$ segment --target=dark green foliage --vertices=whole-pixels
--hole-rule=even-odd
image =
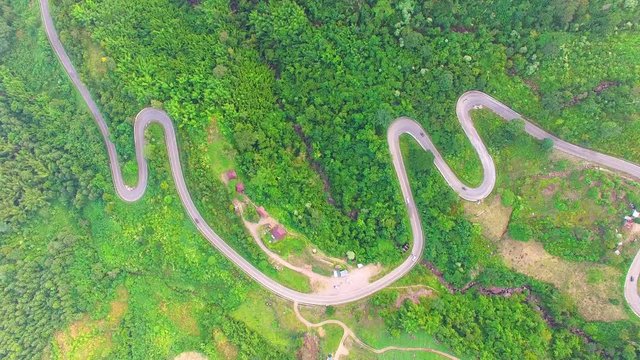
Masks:
[[[550,138],[546,138],[542,141],[541,146],[543,150],[544,151],[548,153],[549,152],[553,149],[554,143],[554,141]]]
[[[105,163],[96,159],[106,160],[94,128],[89,127],[90,123],[81,121],[68,121],[69,118],[88,118],[83,112],[74,109],[60,97],[46,93],[39,94],[35,99],[22,78],[12,72],[10,68],[0,65],[0,181],[4,190],[0,193],[0,224],[19,225],[49,201],[56,199],[78,207],[99,197],[105,184],[105,177],[96,172],[106,169]]]
[[[0,329],[0,357],[8,359],[36,358],[49,343],[54,331],[60,328],[83,312],[94,310],[95,301],[103,299],[112,280],[97,254],[81,231],[77,230],[77,224],[58,223],[62,210],[56,209],[57,215],[47,218],[52,223],[32,222],[20,232],[9,236],[0,236]]]
[[[451,346],[456,352],[489,359],[540,358],[548,358],[551,333],[541,317],[526,304],[522,295],[509,299],[498,297],[487,297],[471,293],[459,296],[443,295],[434,300],[423,301],[417,305],[407,301],[399,310],[387,316],[386,321],[393,330],[412,333],[423,330]],[[578,351],[570,353],[575,357],[585,350],[583,343]]]
[[[459,199],[443,180],[441,175],[433,164],[433,155],[425,151],[412,140],[403,143],[407,145],[405,155],[406,168],[408,172],[416,204],[420,212],[425,238],[425,258],[435,264],[444,274],[447,280],[458,286],[462,286],[471,279],[471,273],[479,268],[481,258],[485,256],[482,244],[482,240],[478,231],[468,220],[463,217],[463,210]]]
[[[335,314],[335,308],[332,306],[327,306],[325,310],[325,315],[329,317]]]
[[[509,236],[516,240],[523,241],[527,241],[532,237],[533,233],[530,227],[526,223],[515,220],[509,222],[508,228],[508,232]]]
[[[504,189],[501,194],[501,201],[504,206],[513,206],[515,201],[516,201],[516,197],[514,193],[510,190],[508,189]]]
[[[461,178],[471,185],[480,181],[479,163],[454,118],[455,99],[465,90],[484,89],[566,139],[639,160],[637,146],[638,11],[635,2],[573,1],[418,2],[412,1],[346,2],[324,1],[187,1],[63,0],[52,3],[59,34],[107,118],[127,175],[135,176],[131,119],[145,105],[165,108],[177,125],[183,163],[191,193],[208,222],[243,255],[269,274],[277,273],[247,236],[229,206],[230,199],[206,157],[208,127],[214,122],[237,153],[235,160],[251,197],[288,225],[334,256],[352,250],[365,262],[395,263],[403,256],[398,246],[409,240],[405,211],[386,147],[385,130],[394,117],[407,114],[421,122]],[[103,148],[95,127],[58,66],[42,32],[36,5],[25,1],[3,1],[0,10],[0,178],[4,190],[0,196],[0,281],[5,295],[2,306],[0,357],[39,357],[55,329],[64,328],[79,312],[97,313],[96,304],[109,298],[111,280],[124,282],[131,292],[130,309],[115,331],[113,358],[168,358],[183,348],[211,351],[211,330],[220,328],[239,351],[239,358],[288,358],[295,352],[274,347],[266,338],[227,314],[242,301],[251,284],[205,242],[186,219],[173,190],[160,135],[149,129],[151,178],[147,195],[138,204],[124,205],[113,192]],[[382,312],[396,331],[426,330],[472,358],[587,358],[597,356],[634,358],[638,329],[629,322],[584,324],[563,297],[550,287],[514,273],[489,254],[492,248],[465,217],[460,202],[431,164],[433,158],[412,144],[405,155],[426,238],[425,257],[444,273],[444,278],[459,287],[474,279],[487,286],[530,286],[541,307],[560,325],[549,329],[523,297],[489,298],[471,292],[464,295],[443,294],[437,299]],[[609,244],[597,240],[611,235],[603,223],[597,229],[565,226],[525,218],[519,192],[502,192],[504,203],[515,208],[509,235],[520,240],[539,238],[550,252],[571,259],[598,260]],[[492,151],[506,152],[515,143],[527,160],[543,159],[553,144],[524,140],[521,121],[498,124],[485,138]],[[163,300],[194,298],[213,310],[195,315],[203,336],[187,339],[157,310]],[[45,214],[54,200],[68,209],[77,229],[27,236],[18,225],[34,227],[51,219]],[[566,214],[576,205],[566,198],[553,198],[550,210]],[[379,308],[393,306],[396,292],[382,292],[371,300]],[[587,190],[596,202],[607,201],[606,191]],[[573,330],[581,327],[595,342],[588,345]],[[16,304],[33,311],[29,318],[23,316]]]

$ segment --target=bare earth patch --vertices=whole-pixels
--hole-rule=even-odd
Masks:
[[[557,185],[555,184],[550,184],[542,190],[542,194],[547,198],[551,197],[555,193],[557,189]]]
[[[173,359],[175,360],[208,360],[208,358],[202,354],[197,352],[185,352],[180,354]]]
[[[490,239],[495,240],[499,240],[506,231],[510,218],[512,210],[510,207],[506,207],[502,205],[500,197],[496,196],[491,196],[490,198],[479,203],[471,202],[463,202],[464,204],[465,212],[470,216],[470,220],[478,223],[482,225],[484,235]]]
[[[297,355],[297,359],[302,360],[314,360],[318,359],[319,351],[319,337],[312,333],[307,332],[303,339],[303,343],[302,347],[298,350]]]
[[[517,271],[554,285],[559,289],[567,293],[576,303],[577,309],[585,319],[595,321],[613,321],[627,319],[623,304],[626,302],[620,297],[623,293],[621,284],[609,279],[617,279],[623,276],[618,270],[612,267],[599,264],[570,262],[551,255],[544,250],[542,244],[533,241],[529,242],[522,242],[509,239],[504,239],[500,244],[500,251],[507,265]],[[602,275],[602,281],[588,282],[588,272],[599,271]],[[611,304],[610,299],[617,300],[618,305]]]
[[[420,298],[429,297],[433,294],[433,290],[426,288],[416,288],[414,289],[410,289],[399,295],[395,303],[395,308],[400,308],[405,301],[408,300],[415,304],[419,304]]]

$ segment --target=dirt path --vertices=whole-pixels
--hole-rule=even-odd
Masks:
[[[295,271],[308,277],[312,288],[312,293],[321,294],[338,294],[363,287],[370,283],[370,279],[379,274],[382,269],[381,266],[370,264],[360,268],[350,269],[348,276],[339,278],[318,274],[312,271],[311,265],[297,266],[286,260],[266,246],[260,236],[260,228],[268,223],[273,226],[276,222],[270,217],[260,219],[258,223],[253,223],[246,220],[242,214],[243,208],[241,207],[241,214],[244,225],[262,251],[274,262],[279,265]],[[318,258],[318,259],[327,263],[332,264],[329,260]],[[343,261],[337,260],[343,263]]]
[[[294,301],[294,312],[299,321],[309,328],[316,328],[331,324],[340,326],[343,330],[343,335],[340,341],[339,346],[334,355],[334,359],[339,360],[344,356],[346,357],[349,353],[345,343],[346,339],[350,338],[362,348],[376,354],[381,354],[390,351],[417,351],[433,353],[447,359],[458,360],[458,358],[454,356],[432,348],[410,347],[405,347],[389,346],[379,349],[374,348],[368,345],[358,338],[352,330],[344,323],[338,320],[331,319],[316,323],[312,323],[304,318],[300,312],[298,303]]]

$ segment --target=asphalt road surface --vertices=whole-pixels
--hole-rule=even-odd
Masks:
[[[638,286],[637,282],[640,275],[640,250],[636,255],[630,267],[625,281],[624,290],[624,295],[627,302],[635,314],[640,318],[640,297],[638,291]],[[630,280],[633,278],[633,281]]]
[[[361,288],[334,295],[322,295],[301,293],[281,285],[261,272],[242,257],[214,232],[204,220],[192,201],[183,176],[173,122],[163,110],[146,108],[136,115],[134,126],[134,137],[138,170],[138,182],[133,188],[126,185],[123,180],[115,146],[111,140],[107,124],[85,85],[81,81],[61,43],[50,16],[48,0],[40,0],[42,20],[51,45],[68,75],[87,105],[103,137],[109,157],[111,173],[116,191],[123,200],[131,202],[141,199],[147,186],[148,168],[144,153],[144,131],[149,124],[156,123],[163,127],[169,160],[175,185],[184,208],[195,225],[208,241],[249,276],[268,290],[282,297],[301,304],[316,305],[336,305],[352,302],[369,296],[393,283],[412,269],[421,257],[424,244],[424,239],[418,212],[413,199],[399,146],[399,139],[402,134],[409,134],[426,150],[435,154],[434,163],[449,185],[463,198],[470,201],[481,200],[490,194],[495,184],[495,164],[473,125],[469,112],[472,108],[481,106],[489,109],[508,121],[523,118],[519,114],[482,92],[472,91],[462,94],[457,103],[456,112],[461,125],[479,157],[484,171],[484,177],[480,186],[473,188],[465,186],[451,170],[431,141],[425,130],[416,122],[411,119],[402,117],[395,120],[388,129],[387,137],[393,163],[407,207],[413,235],[413,246],[408,258],[401,264],[383,277]],[[562,141],[529,122],[525,120],[527,133],[538,139],[551,138],[557,149],[626,174],[640,180],[640,166]],[[626,291],[632,287],[625,284],[625,295],[632,308],[640,317],[640,298],[637,291]],[[630,270],[630,274],[640,275],[640,252]]]

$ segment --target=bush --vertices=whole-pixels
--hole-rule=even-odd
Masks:
[[[335,313],[335,307],[331,306],[327,306],[325,309],[325,315],[329,316],[333,316]]]
[[[245,209],[243,214],[246,220],[253,223],[257,223],[260,219],[260,217],[257,212],[256,208],[252,205],[249,204]]]
[[[533,233],[532,229],[526,224],[517,220],[512,220],[508,226],[508,233],[510,237],[516,240],[523,241],[528,241],[532,237]]]
[[[514,203],[516,199],[515,195],[511,190],[507,189],[506,189],[502,192],[501,197],[502,205],[509,207],[513,206]]]

